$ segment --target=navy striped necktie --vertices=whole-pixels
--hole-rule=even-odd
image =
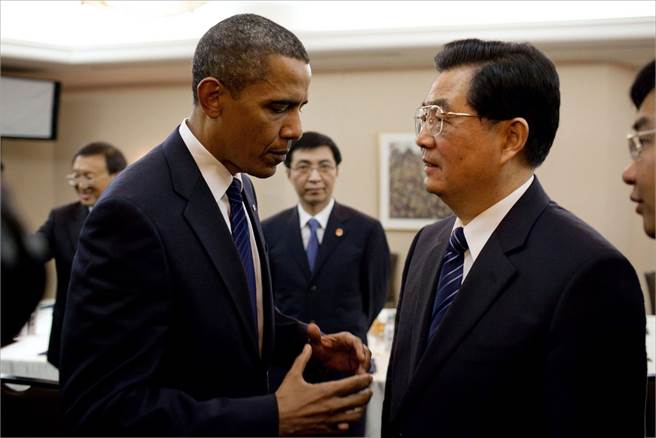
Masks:
[[[251,309],[256,327],[257,329],[257,313],[255,273],[251,248],[249,228],[243,204],[242,191],[242,184],[240,180],[234,177],[226,192],[230,206],[230,220],[232,232],[232,236],[242,264],[247,282],[251,304]]]
[[[307,224],[310,229],[310,236],[306,251],[309,267],[311,272],[314,272],[314,269],[319,246],[317,231],[320,226],[320,224],[316,219],[312,218],[308,220]]]
[[[432,313],[432,317],[428,340],[434,335],[449,307],[456,297],[462,283],[464,259],[464,254],[468,247],[462,227],[458,227],[452,232],[446,249],[442,259],[442,263]]]

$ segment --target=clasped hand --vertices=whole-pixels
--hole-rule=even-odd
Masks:
[[[317,324],[309,324],[308,329],[309,344],[306,344],[284,379],[276,394],[279,416],[279,436],[292,435],[333,434],[349,429],[349,424],[362,418],[365,407],[372,395],[370,387],[372,376],[366,372],[370,367],[371,354],[367,347],[355,336],[346,332],[329,335],[322,335]],[[314,384],[305,381],[303,375],[306,365],[312,356],[324,366],[336,371],[356,373],[353,376],[338,380]]]

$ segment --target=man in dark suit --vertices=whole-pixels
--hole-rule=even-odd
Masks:
[[[88,214],[109,184],[126,166],[127,162],[121,151],[109,143],[101,142],[92,142],[79,149],[74,156],[72,162],[72,172],[67,178],[68,182],[74,189],[78,196],[78,201],[51,210],[47,220],[36,232],[46,239],[48,246],[44,262],[54,258],[57,277],[57,285],[47,357],[48,361],[55,367],[59,366],[61,330],[66,303],[67,292],[73,259],[82,225]]]
[[[350,334],[322,335],[317,325],[306,325],[281,314],[274,308],[268,262],[253,187],[246,173],[262,178],[271,177],[289,149],[289,142],[301,136],[300,110],[306,102],[311,75],[308,56],[301,42],[288,30],[262,17],[246,14],[231,17],[210,28],[198,42],[193,61],[193,111],[166,140],[121,174],[89,215],[81,233],[69,290],[69,305],[64,322],[61,375],[65,418],[75,433],[120,435],[227,436],[266,436],[337,432],[347,429],[349,423],[359,419],[370,394],[369,353],[359,339]],[[356,375],[337,381],[312,386],[303,380],[303,371],[311,356],[316,363]],[[271,394],[267,373],[273,363],[295,362],[279,389]]]
[[[462,40],[447,44],[435,59],[438,74],[416,116],[417,143],[423,151],[426,190],[441,197],[456,215],[421,229],[413,241],[405,265],[383,411],[383,435],[459,437],[490,436],[532,437],[643,436],[643,423],[646,367],[644,306],[638,280],[629,262],[598,233],[549,198],[532,172],[547,156],[557,130],[560,100],[558,76],[554,64],[530,44]]]
[[[293,143],[285,160],[287,175],[298,196],[299,204],[264,221],[262,225],[269,249],[274,296],[277,306],[282,312],[305,322],[315,322],[327,332],[347,330],[366,342],[367,331],[384,304],[388,288],[389,272],[389,251],[385,235],[380,222],[351,208],[336,202],[332,196],[342,154],[332,139],[320,133],[306,132],[301,139]]]

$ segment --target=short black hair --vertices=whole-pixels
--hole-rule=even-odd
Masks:
[[[435,57],[435,65],[438,72],[466,66],[472,66],[477,68],[471,80],[469,92],[467,98],[469,105],[474,108],[479,116],[491,121],[509,120],[515,117],[522,117],[529,123],[529,133],[524,150],[524,158],[530,166],[537,167],[544,161],[552,145],[559,123],[560,92],[559,87],[559,79],[554,63],[530,43],[515,43],[496,41],[484,41],[477,39],[466,39],[449,42]]]
[[[219,80],[229,91],[233,97],[237,97],[242,90],[247,86],[265,79],[268,72],[268,57],[272,55],[280,55],[309,63],[309,57],[302,43],[292,32],[270,20],[255,14],[239,14],[228,18],[211,27],[200,39],[195,50],[192,69],[193,77],[192,87],[194,104],[198,104],[197,86],[205,77],[213,77]]]
[[[333,155],[333,157],[337,166],[341,163],[342,157],[339,149],[333,140],[326,135],[316,132],[308,131],[303,134],[301,138],[291,143],[290,149],[286,156],[284,163],[287,168],[290,168],[293,157],[294,151],[300,149],[315,149],[324,146],[329,147]]]
[[[630,96],[636,108],[640,108],[645,98],[655,87],[656,78],[655,67],[655,60],[652,60],[641,69],[637,75],[630,89]]]
[[[115,174],[123,170],[127,166],[127,162],[122,152],[117,148],[111,144],[106,142],[91,142],[80,148],[74,155],[72,162],[79,156],[103,155],[105,157],[106,165],[109,174]]]

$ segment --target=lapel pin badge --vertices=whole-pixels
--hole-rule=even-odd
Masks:
[[[339,237],[343,236],[344,232],[345,231],[341,228],[337,228],[335,231],[335,235],[338,237]]]

